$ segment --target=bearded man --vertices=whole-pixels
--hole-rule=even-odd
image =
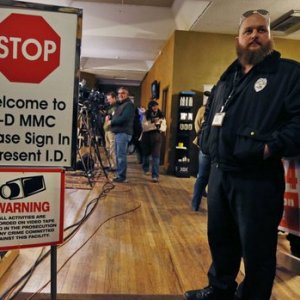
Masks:
[[[205,119],[200,136],[200,146],[203,152],[209,155],[212,162],[208,190],[208,237],[212,260],[208,275],[209,286],[200,290],[187,291],[184,295],[187,300],[231,300],[235,299],[250,300],[266,300],[270,299],[276,268],[277,228],[282,217],[284,193],[284,171],[281,161],[282,157],[295,156],[300,155],[300,64],[294,61],[281,58],[279,53],[273,49],[270,31],[270,18],[267,10],[254,10],[245,12],[241,18],[236,45],[238,59],[230,65],[214,88],[205,112]],[[245,276],[243,282],[238,286],[236,278],[240,268],[241,258],[245,266]]]

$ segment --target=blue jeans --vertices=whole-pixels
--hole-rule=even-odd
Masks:
[[[153,157],[152,155],[152,178],[158,178],[159,176],[159,171],[160,157]],[[143,160],[142,167],[145,173],[149,171],[149,167],[150,163],[149,160],[150,156],[143,156]]]
[[[116,133],[115,136],[115,151],[116,155],[117,171],[117,177],[122,179],[126,179],[127,171],[127,152],[128,144],[132,137],[132,136],[125,133]]]
[[[195,181],[193,194],[192,201],[192,209],[197,211],[199,208],[201,201],[201,199],[205,191],[206,185],[207,187],[209,177],[210,169],[210,160],[209,156],[205,154],[200,150],[199,149],[198,166],[198,172],[196,181]]]

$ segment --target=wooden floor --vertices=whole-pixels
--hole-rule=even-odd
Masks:
[[[161,174],[160,183],[152,183],[150,176],[144,176],[140,165],[136,163],[134,155],[129,157],[128,183],[115,185],[113,189],[111,184],[105,184],[106,196],[99,200],[95,210],[86,222],[68,242],[58,248],[57,258],[58,262],[57,288],[58,294],[70,295],[70,298],[65,296],[58,299],[103,299],[100,297],[92,298],[92,295],[106,295],[104,299],[114,299],[112,295],[119,295],[121,299],[129,299],[124,295],[164,295],[153,299],[181,299],[182,293],[186,290],[204,287],[207,283],[206,273],[211,262],[206,235],[206,202],[204,197],[200,212],[191,212],[190,203],[195,178],[178,178]],[[288,255],[289,249],[285,236],[279,236],[278,261],[278,269],[271,300],[293,300],[300,299],[300,261]],[[107,179],[102,175],[92,190],[84,190],[66,189],[65,227],[75,223],[83,216],[88,203],[100,194]],[[20,255],[0,280],[0,295],[28,270],[40,254],[41,248],[20,250]],[[50,265],[48,257],[37,268],[23,290],[24,294],[22,299],[30,299],[30,295],[38,292],[49,293]],[[48,299],[36,296],[32,299]],[[242,278],[241,271],[238,280]]]

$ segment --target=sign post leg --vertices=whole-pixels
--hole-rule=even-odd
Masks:
[[[51,300],[56,300],[57,298],[57,246],[51,246],[51,284]]]

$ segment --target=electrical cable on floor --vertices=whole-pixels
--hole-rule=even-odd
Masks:
[[[100,194],[97,198],[91,200],[87,205],[85,209],[85,212],[83,216],[80,220],[73,224],[63,229],[66,231],[78,225],[79,225],[83,224],[88,217],[89,217],[96,207],[96,206],[98,203],[99,199],[105,197],[108,193],[110,191],[116,187],[110,182],[106,182],[104,185]],[[88,210],[90,205],[93,204],[94,202],[95,204],[91,209],[88,213]],[[109,187],[106,188],[107,184]],[[64,240],[65,242],[65,239]]]
[[[57,271],[58,274],[68,262],[73,258],[75,254],[81,250],[94,236],[103,225],[109,221],[117,217],[133,212],[141,207],[141,206],[140,202],[137,206],[131,209],[118,214],[112,216],[107,219],[98,225],[97,227],[87,240],[80,246],[68,257]],[[51,279],[50,279],[37,291],[29,297],[25,299],[28,300],[32,299],[36,294],[37,294],[41,292],[51,281]]]
[[[23,280],[22,276],[9,290],[8,290],[2,295],[0,299],[3,300],[14,299],[16,295],[18,295],[25,286],[29,280],[34,271],[40,262],[40,260],[44,251],[45,247],[43,247],[39,255],[34,264],[30,269],[29,272],[30,272],[25,281],[22,285],[13,296],[11,296],[14,291]]]
[[[100,199],[105,197],[109,191],[111,191],[115,186],[110,182],[106,182],[102,188],[102,192],[95,198],[90,201],[87,205],[83,217],[77,222],[65,228],[64,231],[66,231],[74,227],[76,228],[70,232],[64,239],[63,243],[57,247],[59,248],[66,244],[75,234],[85,222],[93,212],[95,210],[98,203]],[[14,284],[8,289],[4,293],[0,298],[0,300],[13,300],[20,293],[27,283],[37,266],[51,253],[49,249],[43,256],[39,255],[39,257],[31,268]],[[104,224],[112,219],[134,211],[139,208],[140,208],[141,204],[140,203],[137,207],[113,216],[107,219],[99,225],[91,236],[70,256],[62,265],[57,272],[58,273],[65,265],[80,249],[84,247],[88,242]],[[25,281],[15,294],[10,298],[6,297],[11,294],[24,279]],[[47,285],[48,285],[51,280],[49,280],[41,289],[27,299],[27,300],[32,299],[33,296],[38,293]],[[93,204],[92,208],[88,208]]]
[[[9,289],[4,292],[0,298],[2,300],[6,300],[15,298],[13,297],[15,296],[11,296],[14,291],[24,279],[23,280],[23,276],[17,280]],[[45,247],[43,247],[38,257],[29,271],[30,273],[27,280],[26,278],[26,280],[18,290],[15,294],[16,296],[22,290],[30,278],[33,272],[40,262],[40,258],[41,258],[43,253],[45,249]]]
[[[101,193],[95,198],[90,201],[87,205],[83,216],[79,221],[72,225],[71,225],[64,229],[64,231],[66,231],[71,228],[77,226],[72,232],[65,237],[63,243],[57,247],[60,247],[66,244],[85,222],[93,212],[95,209],[100,199],[105,197],[109,191],[113,189],[114,185],[110,182],[107,182],[103,185]],[[26,284],[27,283],[36,267],[50,254],[50,250],[43,255],[44,256],[38,258],[30,269],[18,280],[0,296],[0,300],[4,300],[13,299],[22,289],[18,290],[17,294],[16,292],[12,298],[7,298],[8,295],[11,295],[11,292],[16,289],[18,285],[19,285],[23,282],[22,281],[26,280]],[[93,204],[95,205],[88,211],[88,209],[92,203]],[[22,286],[22,288],[26,285]]]

